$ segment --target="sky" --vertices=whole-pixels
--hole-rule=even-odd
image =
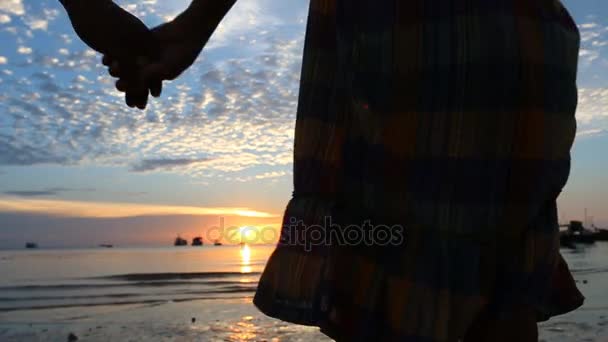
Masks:
[[[177,234],[190,238],[201,234],[207,239],[209,227],[238,227],[251,226],[277,228],[292,190],[292,157],[296,106],[308,0],[239,0],[217,30],[194,66],[179,79],[167,84],[162,98],[153,100],[145,112],[128,108],[100,62],[100,57],[76,38],[58,0],[0,0],[0,181],[0,248],[21,247],[27,241],[36,241],[43,246],[93,246],[103,242],[123,245],[170,244]],[[608,2],[604,0],[563,0],[579,27],[582,39],[579,70],[578,134],[572,153],[572,169],[570,179],[559,200],[560,220],[583,219],[585,208],[597,226],[608,226],[608,152]],[[119,0],[118,3],[152,26],[171,19],[188,5],[189,0]]]

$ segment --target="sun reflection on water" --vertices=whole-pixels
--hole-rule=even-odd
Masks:
[[[250,273],[252,272],[251,259],[251,250],[249,245],[245,244],[243,244],[240,249],[241,261],[241,273]]]

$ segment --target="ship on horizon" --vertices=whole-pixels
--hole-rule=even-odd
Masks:
[[[599,228],[592,224],[592,230],[585,227],[582,221],[573,220],[566,224],[560,225],[560,228],[566,228],[566,230],[560,230],[559,234],[560,240],[560,245],[563,247],[573,248],[575,243],[584,244],[592,244],[598,241],[608,241],[608,229]]]
[[[182,238],[178,235],[175,240],[174,242],[174,246],[186,246],[188,245],[188,241]]]

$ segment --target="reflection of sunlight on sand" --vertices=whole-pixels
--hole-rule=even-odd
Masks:
[[[241,260],[241,273],[250,273],[252,272],[251,261],[251,250],[248,244],[243,244],[240,250]]]
[[[244,316],[240,322],[237,322],[233,328],[233,333],[230,337],[230,340],[241,341],[247,341],[256,339],[258,332],[260,328],[253,323],[252,324],[253,316]]]
[[[318,332],[318,328],[301,326],[288,323],[263,317],[247,315],[238,320],[228,321],[222,321],[211,324],[210,329],[214,341],[248,342],[261,341],[272,342],[295,341],[308,342],[331,341]]]

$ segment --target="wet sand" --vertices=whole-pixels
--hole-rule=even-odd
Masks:
[[[77,308],[7,312],[0,314],[0,341],[67,341],[70,333],[77,335],[79,341],[269,341],[311,341],[330,341],[314,328],[294,325],[265,317],[258,312],[250,303],[251,299],[223,301],[208,300],[178,303],[167,303],[159,305],[147,305]]]
[[[0,313],[0,341],[67,341],[70,333],[78,337],[78,341],[242,341],[256,341],[277,342],[281,341],[322,342],[331,340],[323,335],[315,328],[295,325],[266,317],[258,312],[250,302],[250,298],[226,300],[207,300],[184,302],[172,302],[150,305],[100,306],[93,307],[33,310]],[[608,317],[599,315],[591,310],[584,310],[562,316],[541,325],[541,341],[608,341]]]

